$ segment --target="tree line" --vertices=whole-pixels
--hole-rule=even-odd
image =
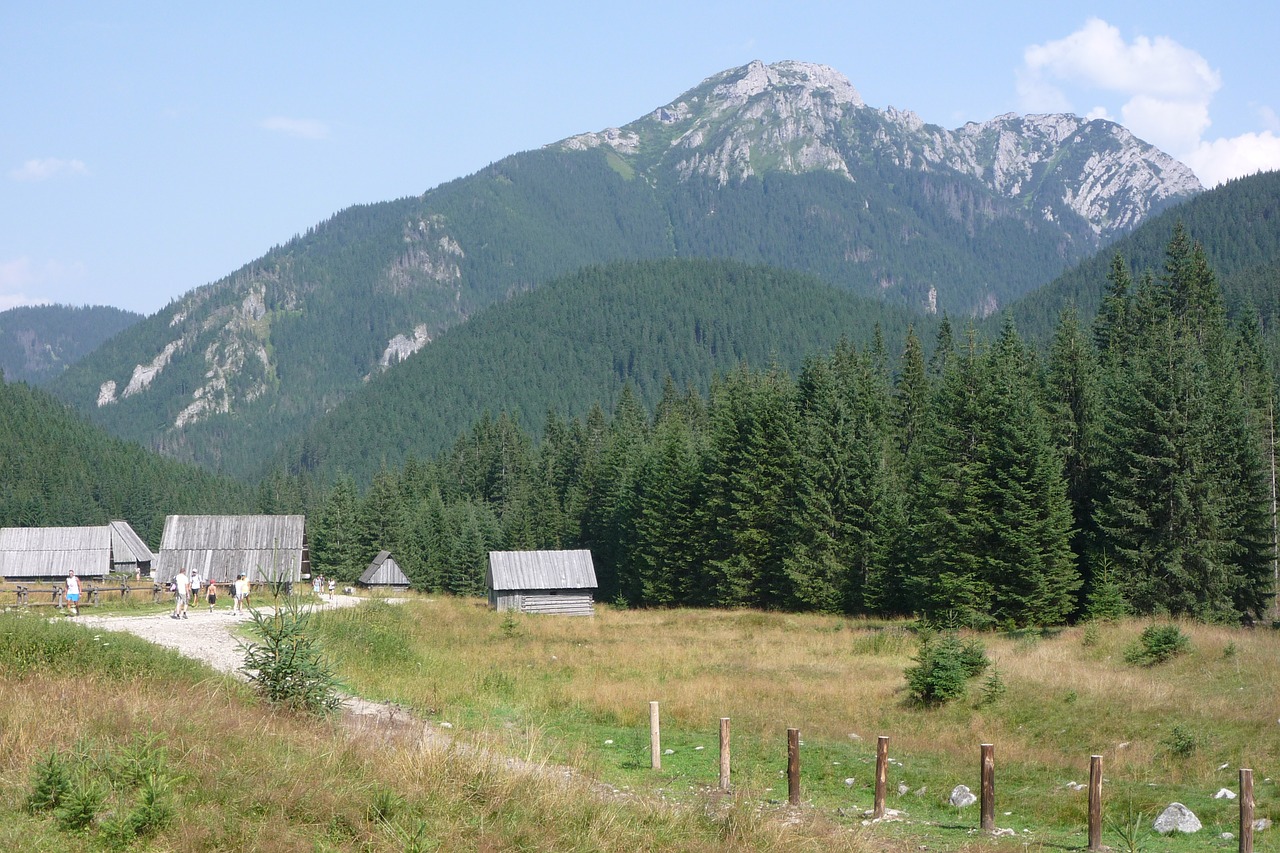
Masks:
[[[1039,625],[1126,613],[1166,613],[1219,622],[1260,618],[1275,593],[1273,387],[1256,322],[1229,322],[1206,253],[1177,226],[1160,269],[1134,278],[1119,255],[1112,264],[1104,303],[1090,329],[1065,310],[1046,354],[1028,347],[1009,318],[993,341],[942,322],[929,354],[913,329],[895,359],[878,336],[862,349],[846,341],[805,361],[799,372],[739,367],[719,376],[705,392],[668,383],[651,413],[625,388],[609,415],[596,405],[584,419],[548,414],[536,443],[512,415],[485,415],[439,456],[382,469],[363,493],[346,474],[323,489],[277,473],[262,483],[261,508],[308,512],[314,567],[353,580],[379,549],[390,549],[418,588],[466,594],[481,593],[489,549],[590,548],[604,599],[636,606],[742,606],[849,613],[946,615],[972,624]]]

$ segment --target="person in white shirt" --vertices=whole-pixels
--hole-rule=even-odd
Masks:
[[[65,592],[69,615],[74,616],[78,615],[78,602],[80,598],[80,586],[79,581],[75,574],[74,570],[69,570],[66,582],[66,588]]]
[[[233,613],[244,613],[250,590],[250,583],[242,572],[234,583],[234,604]]]
[[[176,619],[183,618],[188,618],[187,612],[191,589],[190,579],[186,573],[185,569],[180,569],[174,579],[175,589],[175,610],[172,618]]]
[[[198,570],[193,570],[190,574],[190,600],[194,602],[198,603],[199,597],[203,582]]]

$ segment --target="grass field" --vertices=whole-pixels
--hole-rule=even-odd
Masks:
[[[996,744],[996,826],[1016,830],[1019,845],[1085,846],[1087,794],[1068,785],[1087,782],[1090,754],[1103,755],[1109,845],[1133,842],[1190,849],[1235,849],[1218,835],[1238,831],[1238,801],[1213,797],[1222,788],[1236,789],[1240,766],[1254,769],[1256,816],[1280,820],[1280,792],[1272,778],[1280,748],[1280,634],[1184,624],[1192,651],[1154,668],[1126,664],[1123,653],[1148,623],[1103,624],[1054,632],[981,635],[1004,691],[984,705],[982,677],[973,682],[970,697],[930,711],[909,703],[903,674],[918,646],[905,623],[870,623],[823,616],[682,610],[630,611],[601,608],[595,618],[503,617],[475,601],[438,598],[326,614],[320,625],[340,673],[361,695],[394,700],[453,727],[452,732],[519,754],[542,755],[614,785],[698,807],[717,801],[719,717],[731,717],[734,802],[769,809],[786,802],[786,728],[801,730],[802,799],[812,811],[843,826],[860,827],[862,811],[872,807],[876,737],[890,737],[889,808],[906,812],[906,821],[874,828],[875,837],[953,849],[973,843],[979,808],[955,809],[946,800],[957,783],[978,790],[980,743]],[[1195,836],[1167,840],[1148,831],[1156,814],[1174,800],[1192,808],[1206,828]],[[663,743],[662,771],[650,770],[648,702],[660,702]],[[1277,849],[1278,831],[1257,833],[1256,849]],[[1120,830],[1141,818],[1143,830],[1136,839]]]
[[[381,603],[324,613],[315,621],[332,663],[354,692],[407,705],[455,739],[454,747],[278,712],[257,701],[244,685],[137,639],[28,615],[0,614],[0,850],[58,850],[860,850],[1079,849],[1085,846],[1085,793],[1067,787],[1087,780],[1090,753],[1105,756],[1106,843],[1115,849],[1234,850],[1238,802],[1212,797],[1221,788],[1235,789],[1239,766],[1254,768],[1258,818],[1280,818],[1280,793],[1272,779],[1280,746],[1280,634],[1183,624],[1192,651],[1149,670],[1124,663],[1124,652],[1146,625],[1138,622],[1066,629],[1051,635],[981,635],[1005,690],[985,705],[981,676],[967,698],[931,711],[908,703],[903,674],[918,646],[910,625],[745,611],[629,611],[600,607],[596,618],[504,617],[474,600],[413,596],[403,605]],[[996,744],[996,823],[1016,836],[996,839],[977,832],[978,806],[957,810],[945,802],[956,783],[978,789],[979,743]],[[876,736],[890,736],[889,807],[905,813],[902,821],[864,827],[862,811],[871,807]],[[75,808],[31,809],[50,760],[63,766],[76,802],[98,798],[87,823],[77,828]],[[1155,814],[1173,800],[1190,806],[1206,827],[1193,837],[1162,838],[1149,829]],[[787,807],[786,730],[801,730],[802,808]],[[719,717],[732,719],[733,793],[717,793]],[[649,701],[660,702],[664,753],[660,772],[649,769]],[[1280,828],[1257,833],[1256,850],[1280,850]]]

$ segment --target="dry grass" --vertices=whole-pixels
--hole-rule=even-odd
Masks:
[[[996,743],[1001,803],[1014,825],[1066,843],[1083,828],[1083,795],[1067,791],[1066,782],[1086,780],[1090,754],[1103,754],[1110,802],[1150,812],[1176,798],[1191,805],[1208,825],[1233,830],[1233,803],[1210,799],[1219,787],[1235,787],[1235,768],[1252,765],[1258,780],[1258,816],[1280,817],[1270,772],[1280,754],[1274,684],[1280,683],[1280,634],[1184,624],[1194,651],[1159,667],[1144,670],[1124,663],[1123,650],[1146,626],[1139,622],[1097,626],[1090,645],[1079,626],[1050,637],[981,636],[1008,692],[994,705],[980,707],[971,698],[931,712],[908,705],[903,674],[917,646],[903,624],[865,623],[832,617],[732,611],[624,611],[601,606],[595,619],[518,617],[513,627],[479,602],[442,597],[411,604],[401,613],[331,614],[329,639],[340,660],[353,660],[344,673],[360,691],[407,703],[469,737],[544,754],[615,782],[693,803],[714,780],[717,718],[732,717],[738,796],[766,802],[784,795],[785,728],[798,727],[806,743],[805,796],[824,814],[869,807],[870,762],[877,734],[891,736],[891,790],[900,782],[928,793],[889,803],[932,822],[970,822],[942,802],[954,783],[974,786],[979,742]],[[648,701],[660,701],[665,744],[678,750],[659,775],[647,771]],[[1194,734],[1197,748],[1188,756],[1175,755],[1167,743],[1174,725]],[[396,663],[388,668],[375,663],[389,655]]]
[[[130,807],[126,796],[109,799],[93,828],[80,832],[65,831],[47,813],[29,814],[24,807],[38,759],[55,752],[104,783],[120,759],[144,737],[149,751],[162,751],[166,776],[173,781],[174,820],[138,849],[269,851],[538,850],[631,851],[858,850],[857,834],[811,812],[790,823],[750,807],[730,806],[713,814],[647,797],[621,794],[545,764],[536,744],[524,754],[532,762],[510,766],[504,754],[491,755],[388,729],[366,729],[277,712],[253,700],[244,687],[129,637],[109,635],[111,650],[94,649],[93,634],[76,626],[29,620],[18,627],[29,634],[54,631],[47,641],[61,649],[57,664],[20,671],[0,660],[0,850],[108,850],[104,828],[113,811]],[[95,675],[77,662],[117,653],[134,656],[131,676]],[[0,623],[0,646],[11,641],[13,623]]]

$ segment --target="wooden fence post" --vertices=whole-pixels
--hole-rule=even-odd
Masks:
[[[657,770],[661,769],[661,756],[659,714],[659,704],[656,700],[649,703],[650,715],[651,764],[652,769]]]
[[[1239,800],[1240,804],[1239,853],[1252,853],[1253,849],[1254,817],[1254,799],[1252,770],[1241,768],[1239,772]]]
[[[720,718],[720,756],[719,785],[720,789],[726,792],[730,790],[730,717]]]
[[[980,829],[987,831],[994,830],[994,744],[981,744],[981,818]]]
[[[873,819],[880,819],[884,817],[886,808],[885,803],[887,779],[888,744],[889,738],[885,736],[879,736],[877,742],[876,771],[874,795]]]
[[[1100,851],[1102,847],[1101,839],[1102,833],[1102,755],[1091,755],[1088,801],[1088,851]]]
[[[788,743],[788,800],[791,805],[798,805],[800,801],[800,781],[799,730],[794,728],[787,729]]]

